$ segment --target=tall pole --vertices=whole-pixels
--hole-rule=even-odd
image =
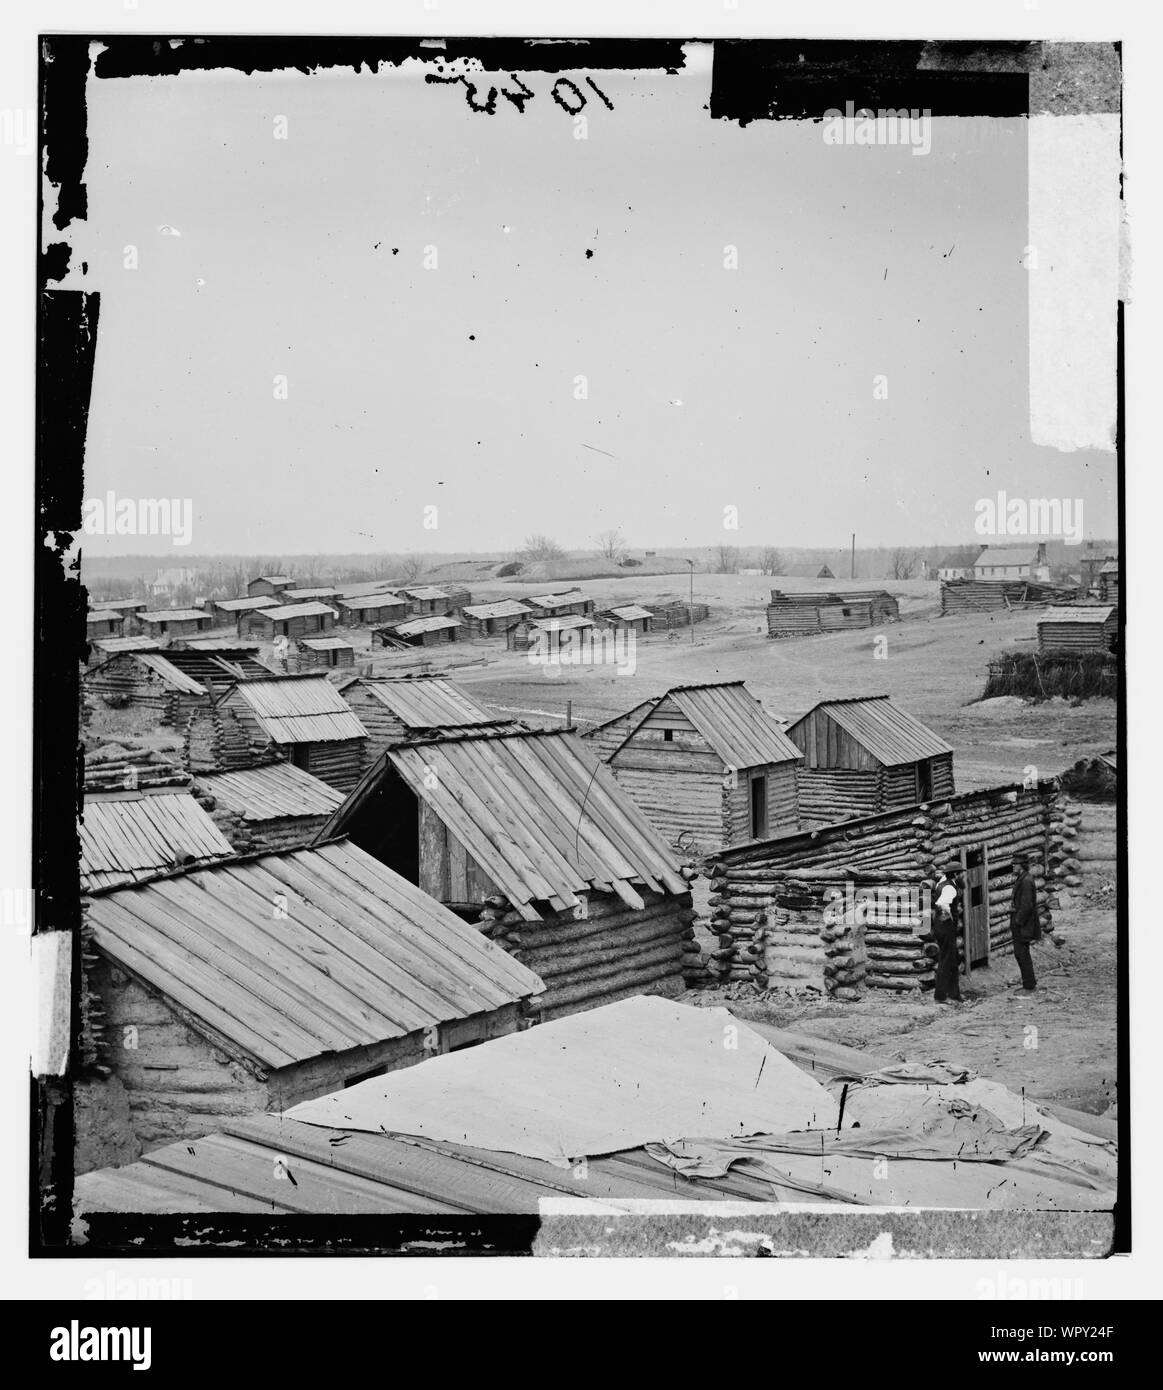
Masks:
[[[693,585],[694,561],[688,559],[688,564],[690,567],[690,591],[688,613],[691,640],[693,646],[695,642],[694,628],[693,601]]]
[[[851,542],[850,576],[850,580],[855,578],[855,533],[852,533]]]

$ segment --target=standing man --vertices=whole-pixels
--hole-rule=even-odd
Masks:
[[[958,866],[950,866],[949,870],[943,870],[937,880],[934,891],[932,922],[932,933],[938,949],[934,994],[935,1002],[942,1003],[948,1001],[961,1002],[957,940],[960,912],[959,891],[954,877]]]
[[[1027,992],[1036,990],[1036,980],[1031,958],[1030,946],[1040,935],[1036,888],[1026,855],[1017,855],[1013,862],[1014,879],[1012,892],[1010,925],[1014,956],[1021,973],[1022,986]]]

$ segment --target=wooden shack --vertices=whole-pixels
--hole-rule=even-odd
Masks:
[[[1049,608],[1037,624],[1039,654],[1043,655],[1110,651],[1117,642],[1118,630],[1118,611],[1116,607],[1105,605],[1081,605]]]
[[[808,635],[813,633],[867,628],[899,620],[899,603],[895,596],[883,590],[867,590],[820,592],[789,592],[774,588],[766,611],[769,637],[777,638]]]
[[[213,647],[202,646],[188,638],[165,649],[164,660],[171,666],[208,689],[214,696],[236,681],[253,678],[269,678],[275,673],[257,658],[257,647],[239,646],[232,643],[222,643]]]
[[[94,958],[86,969],[88,995],[103,1011],[104,1104],[86,1107],[100,1129],[77,1137],[91,1164],[103,1162],[100,1152],[196,1138],[245,1112],[276,1111],[438,1055],[517,1031],[544,985],[537,975],[420,890],[348,842],[227,861],[91,897],[86,932]]]
[[[528,597],[525,601],[539,618],[564,617],[570,615],[593,617],[596,605],[594,601],[579,590],[575,589],[565,592]]]
[[[483,637],[503,635],[529,615],[532,610],[527,604],[511,599],[492,603],[468,606],[462,609],[461,614],[467,637]]]
[[[282,605],[307,602],[323,602],[333,606],[341,590],[333,586],[306,586],[300,587],[288,587],[282,594]]]
[[[459,640],[461,624],[457,619],[445,616],[430,616],[411,619],[376,631],[385,634],[407,646],[431,646]]]
[[[435,898],[480,925],[482,931],[535,967],[547,984],[542,1016],[578,1011],[630,993],[677,993],[698,957],[688,883],[674,856],[624,791],[571,731],[471,732],[387,747],[319,838],[343,833]]]
[[[741,681],[675,687],[586,735],[619,782],[667,842],[687,852],[702,854],[797,828],[796,765],[802,755]]]
[[[256,577],[249,582],[247,587],[248,597],[264,596],[277,598],[283,590],[291,586],[293,582],[290,577],[283,575],[269,575]]]
[[[127,710],[141,717],[144,726],[164,726],[182,729],[192,710],[211,701],[211,688],[169,659],[169,652],[136,650],[118,652],[89,670],[82,681],[86,692],[110,710]]]
[[[432,675],[390,677],[356,676],[339,685],[340,693],[367,731],[365,758],[368,765],[376,760],[387,746],[454,731],[521,728],[517,722],[493,711],[448,679]]]
[[[323,602],[306,601],[256,609],[240,615],[239,631],[273,641],[280,636],[295,639],[329,631],[335,626],[336,610]]]
[[[231,625],[241,631],[243,615],[258,609],[277,607],[279,601],[270,595],[257,595],[252,597],[228,599],[214,599],[209,606],[216,625],[222,626]]]
[[[654,616],[650,609],[637,605],[624,605],[603,610],[599,616],[614,628],[630,630],[642,634],[652,631],[654,624]]]
[[[234,850],[185,786],[139,786],[133,789],[110,790],[97,793],[86,791],[78,824],[81,892],[86,893],[136,882],[158,873],[234,855]]]
[[[394,594],[383,593],[348,599],[337,599],[335,605],[339,611],[341,623],[346,626],[386,626],[406,619],[408,611],[407,599]]]
[[[120,637],[125,619],[123,615],[113,610],[88,610],[86,617],[86,640],[91,642],[99,638]]]
[[[950,796],[954,793],[953,749],[915,717],[894,706],[887,695],[823,701],[787,729],[787,735],[804,757],[798,772],[799,813],[804,823],[829,823]]]
[[[448,617],[453,611],[455,606],[451,594],[441,587],[435,586],[405,587],[401,592],[408,602],[408,613],[417,616],[433,616]]]
[[[197,800],[238,853],[270,851],[309,844],[342,802],[344,794],[286,760],[269,760],[262,763],[210,771],[193,771],[193,790]]]
[[[328,669],[352,668],[355,663],[355,648],[350,642],[338,637],[300,638],[297,643],[298,660],[300,667],[316,667]]]
[[[242,681],[221,697],[220,704],[234,711],[255,748],[278,751],[296,765],[342,791],[349,791],[359,779],[367,731],[336,689],[324,675],[309,674]]]
[[[214,620],[212,614],[201,609],[176,609],[170,610],[143,611],[137,616],[146,634],[158,638],[174,638],[192,635],[210,628]]]
[[[1120,563],[1118,559],[1109,559],[1103,563],[1098,572],[1098,590],[1101,601],[1118,606],[1120,599]]]
[[[93,638],[89,644],[88,661],[90,665],[98,663],[109,657],[123,652],[140,651],[162,651],[162,645],[160,640],[142,635]]]
[[[522,619],[506,631],[506,647],[510,650],[526,651],[538,646],[548,650],[554,650],[560,645],[562,634],[588,632],[597,626],[595,619],[575,614],[540,619],[530,618]]]

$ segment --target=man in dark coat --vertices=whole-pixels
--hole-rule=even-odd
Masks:
[[[1039,939],[1040,931],[1035,882],[1030,872],[1028,857],[1021,855],[1014,858],[1014,877],[1012,893],[1010,924],[1014,956],[1021,973],[1022,987],[1028,992],[1036,989],[1036,981],[1030,951],[1031,943]]]
[[[932,915],[932,934],[938,949],[934,994],[935,1002],[942,1003],[948,1001],[961,1002],[958,949],[957,944],[960,914],[960,893],[955,877],[959,866],[953,865],[940,874],[934,889]]]

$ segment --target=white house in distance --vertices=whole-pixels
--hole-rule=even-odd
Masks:
[[[1049,581],[1050,573],[1046,555],[1046,546],[1043,542],[1012,546],[987,546],[978,556],[973,565],[973,577],[977,580],[1028,580]]]
[[[936,578],[943,581],[973,579],[975,563],[983,548],[979,546],[959,548],[948,552],[935,564]]]

